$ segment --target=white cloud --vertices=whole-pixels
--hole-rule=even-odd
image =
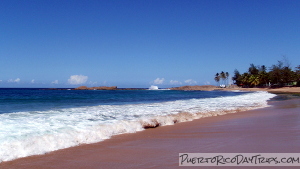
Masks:
[[[16,78],[18,79],[9,79],[8,82],[11,83],[15,82],[16,83],[20,82],[20,78]]]
[[[179,81],[175,80],[171,80],[170,83],[170,84],[175,85],[180,85],[183,84]]]
[[[187,79],[189,80],[185,80],[184,82],[191,85],[192,84],[197,84],[197,82],[191,79]]]
[[[58,84],[59,83],[58,80],[54,80],[54,81],[50,83],[54,84]]]
[[[31,83],[35,83],[35,80],[33,79],[32,78]]]
[[[163,78],[158,78],[154,80],[154,84],[162,84],[163,83],[165,79]]]
[[[74,75],[70,76],[70,78],[68,79],[68,83],[74,85],[84,84],[88,79],[88,77],[83,75]]]

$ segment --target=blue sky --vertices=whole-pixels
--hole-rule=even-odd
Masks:
[[[0,87],[77,87],[82,85],[91,86],[146,87],[153,85],[161,87],[167,87],[187,85],[201,85],[210,84],[215,85],[214,76],[217,72],[225,71],[232,75],[235,68],[244,73],[250,64],[271,66],[284,56],[288,58],[293,68],[300,64],[300,1],[294,0],[207,0],[64,0],[2,0],[0,7]]]

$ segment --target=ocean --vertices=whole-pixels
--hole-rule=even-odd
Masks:
[[[134,133],[149,128],[167,125],[172,125],[175,123],[189,121],[200,118],[219,115],[264,107],[268,106],[267,101],[277,95],[264,92],[217,91],[187,91],[165,90],[57,90],[35,89],[0,89],[0,162],[13,160],[18,158],[41,154],[57,150],[84,144],[96,143],[109,138],[114,135],[118,135],[124,133]]]

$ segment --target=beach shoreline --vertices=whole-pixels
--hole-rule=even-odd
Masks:
[[[234,89],[228,88],[220,89],[218,90],[223,90],[227,91],[226,90],[230,91],[234,90],[247,91],[264,91],[275,94],[300,94],[300,87],[283,87],[279,88],[240,88]]]
[[[213,117],[197,119],[189,122],[179,123],[173,125],[160,127],[153,129],[149,129],[135,133],[118,135],[98,143],[78,146],[52,152],[46,154],[27,157],[0,163],[0,168],[100,168],[155,168],[159,167],[166,168],[173,168],[178,167],[178,153],[206,153],[210,152],[223,153],[298,153],[299,147],[299,132],[299,122],[295,121],[300,118],[300,98],[281,101],[270,101],[270,107]]]
[[[245,88],[234,86],[230,87],[222,88],[216,86],[210,85],[206,85],[200,86],[197,85],[193,86],[185,86],[170,88],[172,90],[193,90],[212,91],[236,91],[234,90],[243,91],[248,91],[252,92],[257,91],[265,91],[270,93],[279,94],[287,94],[300,93],[300,87],[287,87],[269,88]]]
[[[200,85],[196,85],[192,86],[184,86],[167,88],[165,89],[172,90],[177,90],[196,91],[237,91],[235,90],[242,91],[247,91],[251,92],[258,91],[266,91],[270,93],[279,94],[299,94],[300,92],[300,87],[276,87],[278,88],[265,87],[257,88],[259,87],[248,88],[244,88],[233,85],[228,87],[222,88],[217,86],[211,85],[204,85],[198,86]],[[81,86],[76,88],[72,88],[71,90],[150,90],[147,88],[119,88],[116,86],[110,86],[91,87]],[[51,88],[43,90],[69,90],[69,88],[63,88],[65,89],[59,88]]]

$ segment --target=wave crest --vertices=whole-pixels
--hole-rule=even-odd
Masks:
[[[146,129],[151,128],[189,121],[196,119],[221,115],[259,108],[267,107],[267,100],[277,95],[264,92],[256,92],[254,93],[246,93],[241,95],[235,96],[213,98],[199,99],[182,100],[158,103],[131,105],[108,105],[63,109],[56,111],[52,110],[41,112],[25,112],[6,114],[0,114],[0,120],[3,132],[0,132],[0,161],[7,161],[32,155],[43,154],[48,152],[79,145],[93,143],[108,139],[112,136],[125,133],[132,133]]]

